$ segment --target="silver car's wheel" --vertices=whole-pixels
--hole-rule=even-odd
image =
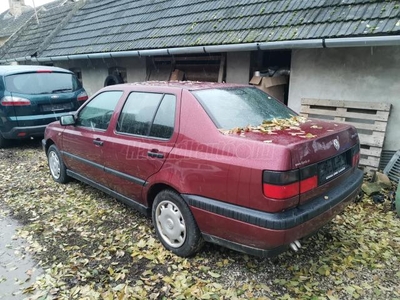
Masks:
[[[61,183],[66,183],[68,182],[70,178],[68,176],[66,172],[66,168],[63,161],[60,153],[56,146],[54,144],[49,147],[49,148],[47,152],[48,163],[51,175],[54,180],[55,181]]]
[[[181,247],[184,243],[186,238],[186,228],[185,221],[180,210],[172,201],[165,200],[160,202],[156,209],[156,219],[157,225],[160,231],[160,234],[165,243],[167,243],[170,247],[177,248]]]
[[[60,161],[57,154],[53,151],[50,151],[49,154],[48,161],[51,174],[55,180],[60,178],[60,169],[61,171],[60,165]]]
[[[180,256],[185,257],[192,256],[200,249],[204,242],[200,231],[189,207],[182,197],[177,192],[167,189],[158,193],[154,200],[152,207],[152,218],[157,236],[165,248]]]

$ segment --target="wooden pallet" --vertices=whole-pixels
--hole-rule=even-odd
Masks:
[[[361,146],[360,165],[364,170],[369,171],[378,170],[379,163],[384,141],[386,129],[391,107],[390,103],[380,103],[338,100],[314,99],[305,98],[301,100],[301,109],[300,114],[306,117],[324,119],[353,125],[358,130]]]

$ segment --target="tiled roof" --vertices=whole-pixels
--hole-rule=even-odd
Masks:
[[[3,37],[9,37],[25,24],[29,19],[33,16],[34,12],[33,8],[29,7],[30,6],[25,6],[23,10],[22,14],[16,17],[10,14],[9,10],[6,11],[0,14],[0,38]]]
[[[212,45],[306,39],[336,37],[365,36],[400,33],[400,1],[355,0],[231,0],[201,1],[183,0],[142,0],[138,1],[124,0],[89,0],[54,39],[43,55],[52,56],[114,51],[149,49],[203,45]]]
[[[400,33],[400,0],[229,0],[216,0],[212,1],[198,0],[87,0],[85,4],[54,37],[49,45],[40,55],[46,57],[103,52],[197,46],[277,41],[300,40],[322,38],[349,37],[391,35]]]
[[[47,44],[51,38],[56,32],[58,27],[60,30],[64,21],[74,8],[76,4],[72,2],[63,0],[58,0],[44,6],[41,6],[38,10],[39,25],[37,22],[36,17],[32,17],[20,31],[17,35],[13,36],[0,50],[0,59],[10,59],[36,55],[36,53],[41,51]]]

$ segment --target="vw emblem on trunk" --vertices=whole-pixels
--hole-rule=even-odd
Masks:
[[[57,95],[53,95],[52,94],[51,99],[57,99],[60,97]]]
[[[334,139],[333,142],[333,144],[336,150],[339,150],[340,146],[340,144],[338,140],[339,139]]]

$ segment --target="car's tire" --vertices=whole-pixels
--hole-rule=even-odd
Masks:
[[[188,205],[184,201],[177,193],[171,190],[162,190],[155,198],[152,209],[152,218],[157,236],[166,249],[167,249],[179,256],[186,257],[192,256],[198,252],[204,243],[201,233],[193,216]]]
[[[66,168],[59,151],[55,145],[51,145],[48,150],[47,153],[48,162],[50,173],[54,181],[58,182],[59,183],[67,183],[70,179],[66,172]]]

